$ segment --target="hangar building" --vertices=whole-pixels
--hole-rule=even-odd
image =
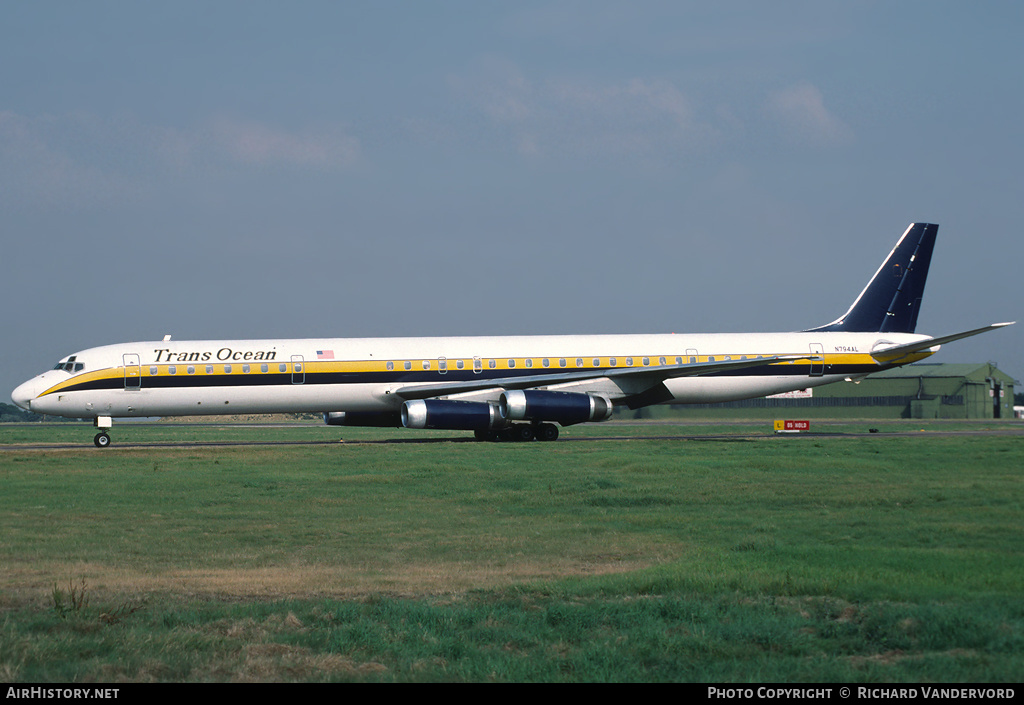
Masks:
[[[849,407],[872,407],[872,415],[919,419],[983,419],[1014,418],[1014,379],[996,368],[993,363],[973,364],[934,364],[924,363],[897,368],[874,374],[857,384],[843,383],[829,385],[813,390],[815,398],[823,403],[834,403]]]
[[[740,409],[755,417],[762,413],[754,410],[798,410],[812,417],[947,419],[1014,419],[1014,386],[1021,384],[997,368],[994,363],[936,364],[923,362],[874,374],[856,383],[841,382],[812,389],[763,399],[754,399],[721,404],[674,406],[675,410],[694,410],[717,417],[716,408],[734,417]]]

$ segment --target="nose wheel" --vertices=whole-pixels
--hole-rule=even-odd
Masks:
[[[107,448],[111,443],[111,439],[107,431],[112,427],[113,419],[108,416],[98,416],[94,421],[94,425],[99,431],[94,438],[94,443],[97,448]]]

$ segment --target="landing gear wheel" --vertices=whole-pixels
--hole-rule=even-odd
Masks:
[[[94,438],[94,444],[99,448],[104,448],[109,446],[111,442],[110,436],[106,432],[102,432],[97,434]]]
[[[554,424],[548,423],[541,423],[534,430],[534,434],[537,440],[542,441],[553,441],[557,439],[559,434],[559,430]]]
[[[514,426],[513,435],[513,439],[516,441],[530,441],[534,440],[535,436],[533,427],[527,424],[519,424]]]

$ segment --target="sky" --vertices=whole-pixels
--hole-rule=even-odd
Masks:
[[[1023,317],[1020,266],[1024,252],[1024,64],[1019,53],[1024,7],[1020,2],[806,2],[568,1],[193,2],[155,3],[9,0],[0,27],[0,387],[8,390],[80,349],[116,342],[174,339],[512,334],[791,331],[825,324],[843,314],[911,221],[941,225],[917,331],[941,335]],[[1024,380],[1023,323],[943,347],[935,362],[996,362],[1005,373]]]

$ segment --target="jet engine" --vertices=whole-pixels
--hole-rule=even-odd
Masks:
[[[430,399],[426,400],[411,400],[404,403],[401,412],[402,425],[407,428],[457,430],[481,430],[496,429],[505,425],[495,405],[485,402]]]
[[[400,427],[402,423],[399,412],[324,412],[323,416],[325,424],[333,426],[361,426],[384,427]]]
[[[553,421],[565,426],[590,421],[604,421],[611,417],[613,405],[608,396],[592,394],[538,390],[507,390],[500,395],[499,408],[502,418],[510,420]]]

